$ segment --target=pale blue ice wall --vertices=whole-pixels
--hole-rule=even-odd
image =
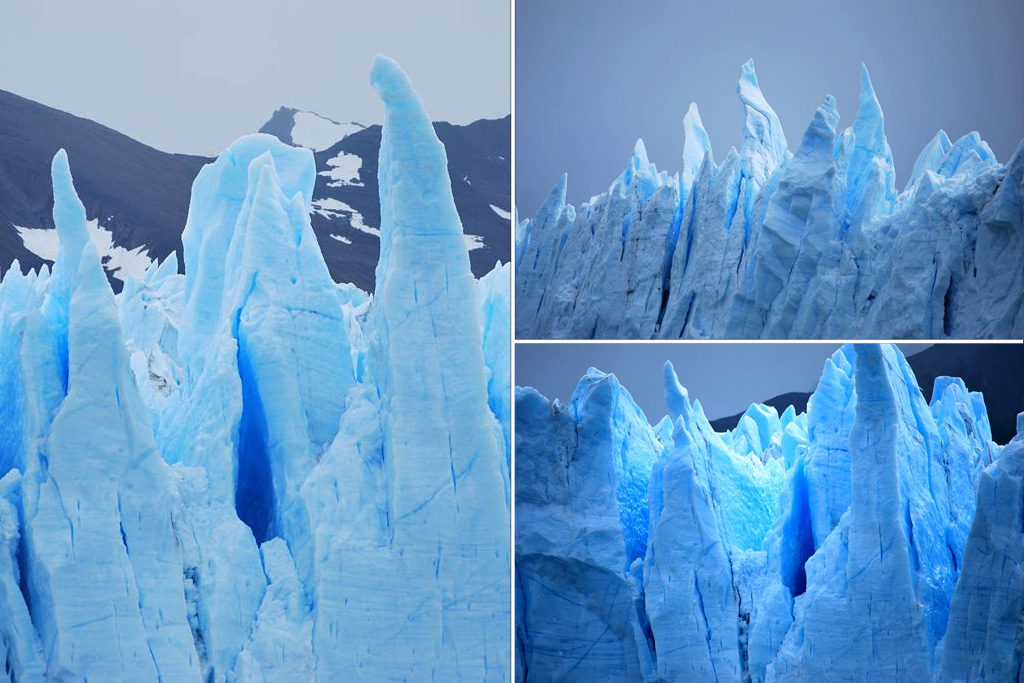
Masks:
[[[331,281],[308,218],[315,171],[312,155],[260,134],[241,138],[198,174],[184,236],[186,275],[171,258],[114,296],[105,281],[63,151],[53,161],[54,212],[61,248],[54,270],[25,276],[13,268],[0,284],[0,657],[0,680],[351,680],[416,679],[508,681],[509,672],[509,417],[508,266],[475,281],[448,182],[445,153],[415,92],[398,66],[382,56],[373,67],[386,112],[381,163],[383,256],[376,297]]]
[[[806,415],[754,405],[731,433],[714,433],[698,402],[692,402],[669,364],[665,370],[667,416],[652,430],[612,375],[587,373],[569,406],[551,403],[531,389],[517,389],[517,675],[522,680],[713,680],[718,681],[863,680],[864,671],[881,680],[1012,681],[1020,675],[1024,578],[1024,490],[1016,464],[1024,435],[1003,447],[992,442],[983,398],[952,378],[937,379],[931,405],[926,404],[905,359],[895,346],[843,346],[827,363]],[[622,510],[647,508],[649,523],[642,563],[628,554],[635,524]],[[636,495],[636,480],[622,473],[650,471],[646,495]],[[623,432],[641,438],[615,440]]]
[[[630,396],[614,377],[593,370],[582,379],[569,404],[551,403],[531,389],[516,389],[516,554],[517,646],[517,670],[524,666],[536,680],[641,680],[654,670],[649,628],[643,617],[642,563],[647,541],[647,478],[663,447]]]
[[[976,132],[951,143],[941,130],[919,157],[907,188],[897,192],[894,165],[879,101],[865,67],[862,71],[860,104],[852,126],[840,132],[835,98],[826,96],[793,154],[789,153],[779,119],[762,95],[750,61],[741,68],[738,91],[744,110],[743,143],[716,164],[696,106],[684,117],[683,171],[671,176],[651,164],[639,140],[626,168],[607,191],[576,208],[565,202],[567,178],[562,176],[534,217],[520,223],[516,238],[517,338],[654,338],[670,339],[793,338],[1006,339],[1024,337],[1024,147],[1019,145],[1004,167]]]

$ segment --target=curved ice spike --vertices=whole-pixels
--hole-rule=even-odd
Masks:
[[[862,64],[860,106],[852,128],[856,142],[849,159],[847,193],[848,225],[852,228],[857,228],[865,224],[874,222],[891,213],[896,200],[895,173],[891,151],[885,137],[883,113],[873,87],[867,67]]]
[[[752,58],[741,67],[739,75],[738,94],[744,106],[745,113],[741,151],[742,156],[751,160],[752,174],[763,182],[786,156],[788,152],[788,147],[780,120],[763,95],[759,87]]]

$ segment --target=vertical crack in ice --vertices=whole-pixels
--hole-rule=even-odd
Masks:
[[[40,617],[37,613],[37,609],[30,586],[30,578],[31,564],[28,557],[29,550],[26,542],[23,523],[19,535],[16,558],[18,573],[18,587],[26,606],[33,629],[38,637],[40,626],[39,621]],[[19,509],[20,514],[24,513]]]
[[[120,494],[117,495],[117,506],[118,524],[121,541],[127,562],[127,569],[130,574],[125,573],[123,567],[122,574],[126,589],[129,587],[129,578],[135,590],[137,605],[140,621],[146,626],[145,612],[143,606],[143,595],[136,576],[123,520],[124,516],[122,508]],[[155,673],[156,671],[158,681],[162,680],[160,672],[150,639],[147,633],[146,644]]]
[[[909,500],[904,504],[904,520],[907,530],[907,535],[909,555],[911,562],[911,569],[915,572],[919,572],[921,566],[914,535],[914,526],[911,513]],[[916,582],[914,586],[916,589]]]
[[[200,576],[196,567],[188,566],[183,569],[183,588],[186,611],[186,618],[189,625],[195,648],[199,658],[200,668],[204,671],[209,671],[208,655],[199,610],[200,588]]]
[[[529,680],[529,665],[526,655],[526,643],[530,640],[525,619],[520,618],[520,614],[528,614],[528,606],[525,591],[521,590],[522,580],[518,564],[513,564],[515,575],[515,599],[518,604],[514,612],[515,616],[514,628],[516,641],[516,655],[522,667],[522,681]]]
[[[705,610],[705,606],[702,593],[700,587],[698,573],[694,569],[693,574],[695,592],[697,599],[697,604],[703,624],[704,630],[704,637],[706,642],[709,659],[715,681],[718,681],[717,671],[714,659],[714,654],[712,649],[710,625]]]
[[[684,216],[687,198],[692,194],[692,186],[686,193],[681,186],[678,191],[669,229],[666,239],[665,255],[662,267],[662,295],[658,314],[655,326],[655,331],[660,330],[670,297],[672,265],[677,247],[682,220]]]
[[[952,316],[952,306],[951,302],[953,286],[953,278],[951,273],[948,282],[943,301],[943,333],[947,338],[952,336],[953,325]]]

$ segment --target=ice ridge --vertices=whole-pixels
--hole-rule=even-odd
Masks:
[[[941,130],[916,161],[908,187],[897,193],[893,157],[885,135],[882,109],[866,67],[862,68],[860,105],[852,127],[839,131],[836,101],[829,95],[817,110],[795,153],[790,153],[780,121],[765,99],[750,60],[740,70],[738,93],[744,109],[743,142],[716,165],[695,104],[683,118],[684,146],[681,173],[670,175],[653,167],[640,145],[610,189],[578,208],[565,203],[566,176],[562,177],[535,216],[520,223],[516,232],[516,333],[518,338],[927,338],[1024,338],[1024,140],[1004,167],[975,131],[952,143]]]

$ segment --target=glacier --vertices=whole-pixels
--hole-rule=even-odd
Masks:
[[[638,141],[625,169],[604,192],[578,208],[566,203],[566,176],[559,179],[536,214],[518,224],[516,235],[516,338],[675,339],[774,338],[871,339],[1024,339],[1024,139],[1004,166],[975,131],[953,142],[940,130],[917,159],[908,186],[897,192],[892,155],[885,136],[883,113],[866,68],[862,71],[860,104],[852,127],[839,131],[836,99],[827,95],[792,153],[780,122],[760,90],[751,60],[741,67],[738,91],[744,113],[742,144],[717,164],[695,103],[682,119],[684,142],[681,171],[670,175],[649,161],[642,141]]]
[[[259,133],[241,138],[196,176],[184,236],[184,276],[173,255],[115,294],[109,289],[63,149],[52,160],[52,181],[59,250],[52,272],[10,269],[0,284],[0,662],[0,681],[77,680],[179,681],[392,680],[510,680],[510,415],[510,265],[475,280],[449,182],[445,151],[405,73],[389,58],[376,57],[370,76],[386,111],[379,165],[382,249],[375,295],[332,281],[309,221],[316,168],[312,153]]]
[[[732,431],[714,432],[699,401],[690,399],[669,362],[664,369],[666,416],[653,427],[615,376],[591,369],[580,381],[569,403],[548,400],[532,388],[515,388],[516,676],[518,681],[936,681],[1024,681],[1024,412],[1017,418],[1017,435],[1007,445],[994,444],[983,396],[952,377],[937,377],[931,402],[927,404],[908,364],[896,345],[847,344],[828,359],[805,413],[753,404]]]

